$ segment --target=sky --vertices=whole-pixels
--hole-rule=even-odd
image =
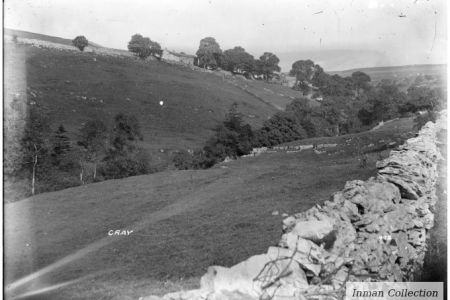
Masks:
[[[5,27],[67,38],[84,35],[90,40],[103,46],[124,49],[133,34],[138,33],[160,43],[163,48],[195,54],[201,39],[208,36],[214,37],[223,51],[240,45],[257,58],[265,52],[272,52],[279,57],[282,71],[288,71],[293,62],[302,59],[312,59],[326,70],[341,70],[361,67],[437,63],[446,63],[447,45],[447,9],[445,0],[219,0],[79,0],[4,0]]]

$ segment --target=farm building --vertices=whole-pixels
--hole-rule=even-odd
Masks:
[[[166,61],[171,62],[176,62],[188,65],[193,65],[196,61],[196,56],[183,53],[183,52],[178,53],[173,51],[170,51],[164,48],[163,53],[161,58]]]

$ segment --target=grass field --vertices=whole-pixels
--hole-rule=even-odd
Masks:
[[[347,180],[365,179],[376,174],[375,161],[388,155],[389,150],[413,135],[412,119],[401,119],[386,124],[378,130],[351,135],[295,141],[286,145],[321,143],[339,144],[321,154],[308,150],[296,153],[269,153],[221,164],[207,170],[171,171],[107,181],[40,195],[5,205],[5,276],[6,289],[14,288],[12,296],[36,290],[40,293],[21,298],[32,299],[136,299],[140,296],[198,286],[199,278],[211,264],[230,266],[252,255],[266,251],[267,247],[278,242],[281,232],[281,214],[300,212],[328,199],[332,193],[341,189]],[[55,127],[62,123],[73,137],[81,125],[92,117],[109,121],[118,111],[136,115],[143,126],[145,147],[154,154],[162,155],[160,149],[196,148],[212,134],[212,129],[222,120],[233,102],[237,102],[245,120],[255,127],[288,104],[299,93],[281,86],[235,78],[229,80],[208,72],[195,71],[188,68],[156,61],[143,62],[133,58],[8,44],[5,53],[5,104],[18,92],[47,109]],[[134,230],[129,236],[108,236],[109,230]],[[368,165],[361,169],[359,159],[364,152],[368,157]]]
[[[268,103],[281,110],[284,110],[287,105],[292,102],[293,99],[300,98],[304,97],[301,91],[293,90],[293,89],[283,85],[273,83],[269,84],[264,81],[256,80],[247,80],[241,76],[236,76],[229,79],[230,83],[240,88],[246,92],[256,97],[266,103]],[[311,105],[315,106],[320,105],[317,101],[313,100],[308,100]]]
[[[41,48],[24,45],[16,46],[10,42],[5,49],[5,59],[8,71],[5,84],[6,101],[17,93],[26,94],[29,100],[47,109],[55,128],[61,123],[65,126],[69,133],[73,135],[83,123],[92,118],[99,118],[109,122],[116,113],[122,112],[136,115],[143,127],[145,147],[151,150],[178,148],[198,148],[212,133],[212,129],[224,119],[225,115],[233,103],[237,102],[245,120],[254,127],[258,127],[265,120],[278,110],[275,107],[209,73],[195,71],[185,67],[157,61],[141,61],[132,57],[120,57],[47,48]],[[13,85],[18,82],[24,83],[20,90]],[[162,107],[160,101],[165,102]]]
[[[358,159],[360,147],[378,143],[382,137],[385,144],[406,139],[412,135],[410,120],[397,120],[382,132],[367,132],[358,135],[359,139],[352,135],[340,137],[335,140],[346,151],[330,151],[319,155],[310,150],[294,153],[267,153],[253,158],[242,158],[207,170],[170,171],[93,184],[41,195],[5,205],[5,271],[7,284],[48,266],[47,272],[17,288],[15,294],[80,278],[82,281],[26,299],[135,299],[140,296],[183,288],[194,287],[208,266],[216,264],[230,266],[254,254],[263,252],[278,241],[281,233],[281,214],[300,212],[328,199],[332,193],[341,189],[347,180],[368,178],[376,173],[374,161],[388,155],[389,150],[382,148],[369,154],[368,166],[361,169]],[[107,234],[110,229],[135,230],[130,236],[111,237]],[[359,140],[366,144],[346,142]],[[272,211],[278,211],[280,215],[272,215]]]

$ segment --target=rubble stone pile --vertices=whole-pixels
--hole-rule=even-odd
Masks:
[[[343,299],[345,294],[345,282],[350,281],[410,281],[415,271],[422,266],[425,254],[428,232],[433,226],[434,216],[431,210],[436,201],[435,188],[437,177],[437,165],[440,155],[437,146],[436,134],[441,126],[445,126],[446,115],[442,114],[441,120],[434,124],[430,122],[426,124],[415,138],[410,139],[396,150],[392,151],[388,158],[377,163],[378,175],[365,181],[356,180],[347,182],[343,190],[332,195],[331,199],[306,211],[288,217],[283,220],[283,234],[279,243],[269,248],[267,252],[250,258],[229,268],[217,266],[211,266],[202,278],[200,289],[173,293],[161,297],[151,296],[143,299],[161,299],[165,300],[184,299],[230,300],[251,299]]]

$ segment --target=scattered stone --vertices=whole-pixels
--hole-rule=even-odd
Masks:
[[[328,219],[324,219],[319,221],[317,220],[302,221],[296,222],[293,232],[299,237],[317,242],[323,241],[325,237],[326,237],[333,231],[333,227],[334,223],[329,217]]]
[[[280,258],[284,258],[291,259],[298,263],[302,268],[311,272],[315,275],[319,275],[322,266],[318,263],[313,261],[314,257],[309,256],[308,254],[295,252],[295,250],[277,247],[269,247],[267,254],[273,261]]]
[[[285,231],[293,227],[294,225],[295,227],[296,222],[296,218],[292,216],[290,216],[286,218],[283,221],[283,230],[285,230]]]

